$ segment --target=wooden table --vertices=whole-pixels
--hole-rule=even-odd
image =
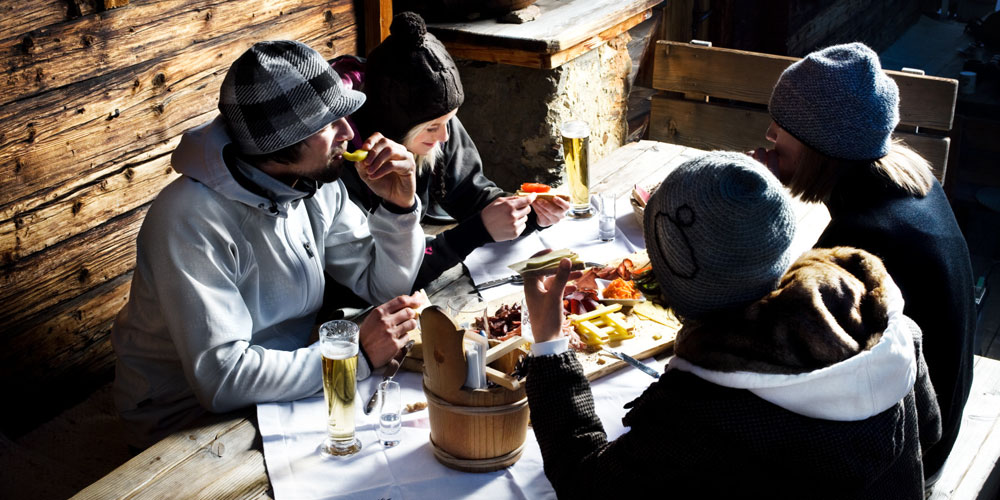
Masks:
[[[192,428],[175,433],[146,450],[79,493],[75,498],[273,498],[264,462],[262,441],[256,425],[256,414],[253,407],[236,412],[207,416]],[[672,169],[702,152],[691,148],[650,141],[644,141],[624,146],[594,165],[591,173],[593,192],[609,190],[624,194],[636,183],[657,183]],[[448,297],[475,291],[471,281],[457,265],[425,289],[434,303],[443,303]],[[825,225],[829,217],[821,205],[798,204],[796,208],[802,226],[810,226],[799,232],[807,248]],[[977,377],[982,363],[977,363]]]

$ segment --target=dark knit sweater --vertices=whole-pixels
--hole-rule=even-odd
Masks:
[[[925,355],[931,380],[937,395],[942,417],[942,440],[934,447],[925,451],[924,466],[928,477],[938,471],[947,457],[958,434],[963,409],[972,386],[975,322],[972,270],[967,245],[941,186],[935,181],[929,194],[922,198],[910,196],[892,187],[880,176],[866,170],[857,170],[841,180],[827,204],[832,220],[815,247],[851,246],[864,249],[880,257],[902,292],[905,303],[904,313],[918,324],[923,333]]]

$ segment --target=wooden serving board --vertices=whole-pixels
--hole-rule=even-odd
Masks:
[[[640,360],[659,354],[672,348],[678,331],[681,325],[670,311],[647,300],[644,304],[620,310],[633,328],[634,338],[620,341],[608,342],[607,346]],[[629,365],[627,363],[601,351],[597,346],[593,352],[577,352],[577,357],[584,369],[585,374],[589,380],[595,380]],[[488,309],[491,313],[502,305],[520,304],[523,294],[517,293],[488,303]],[[660,322],[644,318],[643,315],[657,318]],[[636,314],[636,308],[644,315]]]
[[[672,312],[648,300],[633,307],[623,307],[621,311],[628,321],[634,328],[634,338],[621,341],[609,342],[607,346],[640,360],[657,355],[672,348],[678,331],[681,325]],[[595,380],[629,365],[627,363],[603,352],[598,347],[589,352],[576,351],[588,380]],[[409,336],[417,341],[402,365],[403,369],[418,372],[422,371],[423,363],[422,345],[419,331],[415,330]],[[502,305],[522,304],[523,292],[518,292],[508,296],[488,302],[488,314],[493,314]],[[607,263],[616,266],[625,258],[631,259],[636,269],[649,265],[649,260],[645,250]]]

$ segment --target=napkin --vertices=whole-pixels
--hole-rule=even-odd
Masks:
[[[392,448],[382,448],[376,435],[377,415],[364,415],[360,404],[356,404],[356,430],[363,449],[354,456],[343,458],[324,458],[319,451],[319,445],[325,437],[326,407],[322,396],[289,402],[259,404],[257,408],[259,429],[263,440],[264,460],[276,500],[334,498],[358,499],[389,498],[396,500],[435,498],[464,498],[481,496],[488,492],[489,498],[544,499],[556,496],[543,471],[541,455],[533,430],[529,428],[522,457],[512,467],[491,473],[465,473],[447,468],[435,460],[429,440],[430,427],[427,410],[404,415],[400,444]],[[625,368],[592,383],[596,409],[611,440],[625,432],[620,419],[626,414],[623,405],[638,396],[653,380],[636,369]],[[426,400],[422,391],[422,375],[402,371],[393,379],[400,382],[403,405]],[[372,377],[359,383],[359,392],[356,401],[363,402],[375,387],[381,377]],[[662,372],[665,362],[650,359],[645,362]]]

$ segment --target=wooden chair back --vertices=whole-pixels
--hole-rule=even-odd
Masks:
[[[771,144],[764,137],[771,120],[766,108],[772,89],[782,72],[799,58],[789,57],[670,41],[658,41],[654,57],[653,87],[661,92],[652,97],[649,130],[650,139],[709,150],[718,149],[744,151]],[[943,184],[950,141],[948,134],[952,126],[957,92],[957,80],[888,70],[887,74],[894,79],[900,89],[900,123],[893,134],[929,161],[936,176]]]

